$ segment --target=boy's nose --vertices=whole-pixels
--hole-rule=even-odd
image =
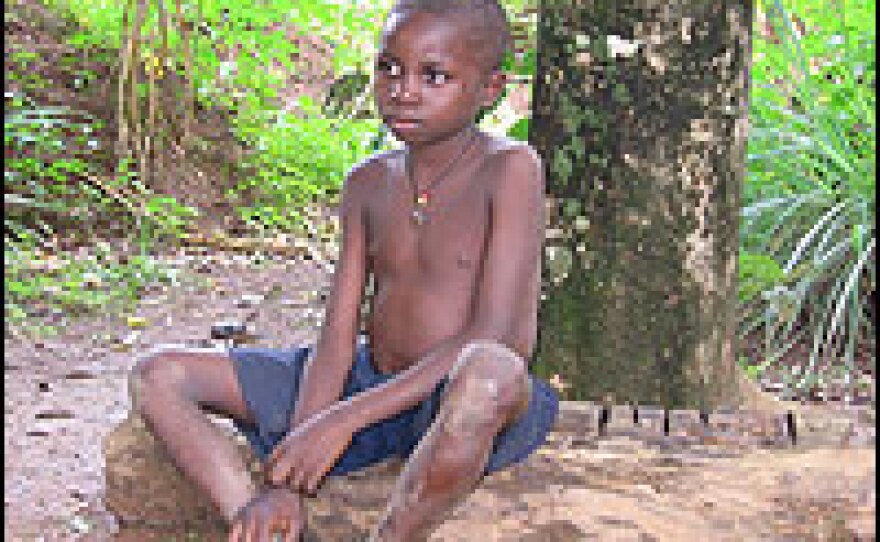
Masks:
[[[397,101],[412,101],[418,99],[417,81],[410,77],[401,78],[391,87],[391,97]]]

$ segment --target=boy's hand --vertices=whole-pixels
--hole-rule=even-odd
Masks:
[[[330,409],[310,418],[285,437],[276,447],[266,463],[266,475],[269,483],[275,485],[288,484],[292,489],[312,495],[316,492],[318,484],[324,476],[333,466],[351,442],[355,431],[341,409]]]
[[[304,511],[302,505],[302,496],[285,488],[268,488],[245,506],[238,512],[233,520],[229,538],[229,542],[268,542],[276,540],[272,535],[281,534],[284,542],[295,542],[299,540],[304,524]]]

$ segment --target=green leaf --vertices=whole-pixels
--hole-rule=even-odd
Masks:
[[[515,140],[524,141],[528,141],[530,118],[521,118],[508,130],[507,135]]]

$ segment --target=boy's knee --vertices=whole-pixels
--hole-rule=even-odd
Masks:
[[[527,364],[517,353],[502,344],[492,341],[475,341],[467,345],[462,351],[450,376],[451,382],[460,381],[456,386],[461,386],[466,401],[484,408],[488,406],[502,411],[515,410],[527,404],[529,393],[529,378]]]
[[[129,377],[129,392],[134,408],[141,410],[148,398],[154,396],[157,390],[172,391],[182,389],[185,375],[183,365],[178,354],[172,350],[165,349],[150,352],[137,361]]]

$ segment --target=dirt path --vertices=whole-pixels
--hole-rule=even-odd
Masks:
[[[542,541],[601,540],[873,540],[876,503],[874,449],[759,450],[722,457],[652,447],[630,439],[584,437],[577,428],[561,429],[558,439],[527,462],[528,468],[493,477],[446,522],[432,540]],[[320,292],[326,288],[328,275],[313,262],[271,262],[261,265],[228,255],[179,263],[207,279],[209,284],[184,286],[144,300],[135,315],[145,320],[143,328],[132,329],[121,315],[111,314],[69,325],[60,336],[31,343],[7,340],[5,360],[5,534],[9,540],[111,540],[116,525],[102,504],[104,481],[103,437],[126,417],[129,407],[126,376],[137,356],[158,345],[172,343],[205,344],[212,323],[256,314],[250,328],[260,333],[259,345],[278,346],[313,342],[320,316]],[[262,294],[270,298],[255,306]]]

